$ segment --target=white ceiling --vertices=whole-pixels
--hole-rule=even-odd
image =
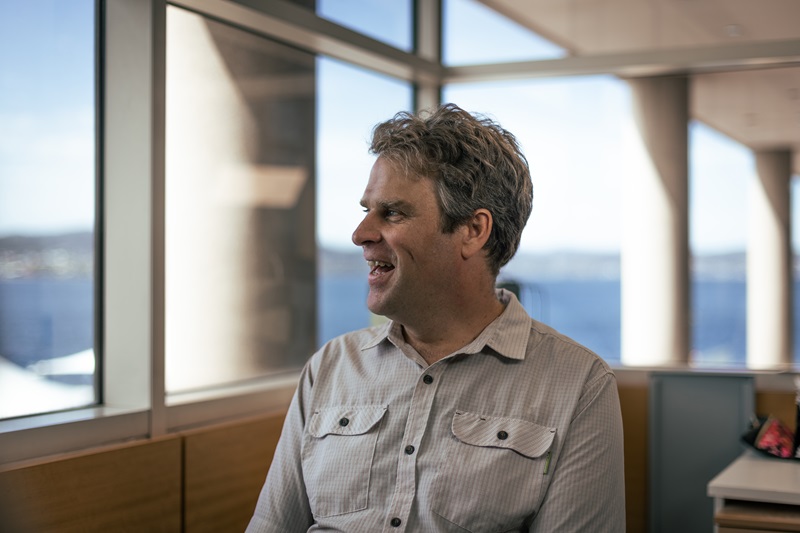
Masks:
[[[566,49],[574,58],[641,58],[647,64],[637,66],[641,72],[686,74],[691,76],[692,116],[753,149],[794,149],[795,173],[800,173],[800,54],[800,0],[480,0],[485,4]]]

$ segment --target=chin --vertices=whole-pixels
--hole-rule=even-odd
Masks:
[[[386,305],[381,302],[370,303],[368,299],[367,308],[372,314],[390,319],[392,319],[391,315],[392,315],[391,309]]]
[[[371,313],[376,315],[385,316],[385,311],[384,307],[379,303],[372,303],[368,298],[367,303],[367,308]]]

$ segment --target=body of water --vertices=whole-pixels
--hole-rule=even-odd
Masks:
[[[621,302],[619,282],[602,280],[572,280],[568,281],[522,281],[521,286],[521,301],[532,317],[551,326],[589,348],[612,364],[619,364],[621,348]],[[746,285],[744,281],[695,281],[692,285],[692,309],[693,361],[700,365],[713,366],[728,365],[743,366],[746,358]],[[370,325],[370,316],[365,304],[368,287],[363,276],[339,276],[322,278],[320,286],[320,313],[318,334],[319,344],[343,333]],[[800,282],[796,282],[794,288],[795,302],[800,302]],[[795,331],[800,332],[800,312],[795,312]],[[794,360],[800,362],[800,342],[796,342]]]
[[[24,367],[41,360],[64,356],[91,349],[93,345],[93,287],[90,279],[25,279],[0,281],[0,356]],[[531,316],[553,327],[591,349],[610,362],[618,362],[620,351],[620,294],[618,281],[558,281],[536,282],[527,281],[521,285],[521,300]],[[704,364],[744,364],[746,348],[746,284],[742,281],[704,281],[693,283],[692,330],[694,360]],[[368,289],[363,275],[322,277],[319,288],[320,315],[318,321],[319,344],[343,333],[370,325],[371,317],[365,305]],[[795,302],[800,302],[800,281],[794,286]],[[795,331],[800,332],[800,312],[795,312]],[[795,348],[795,361],[800,360],[800,349]]]
[[[94,343],[94,320],[93,281],[87,278],[69,279],[47,278],[29,278],[0,281],[0,356],[24,367],[41,360],[71,355],[92,348]]]

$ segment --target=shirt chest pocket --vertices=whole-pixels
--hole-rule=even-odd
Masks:
[[[302,457],[303,476],[312,512],[317,517],[325,517],[363,510],[367,507],[372,463],[381,421],[387,410],[387,406],[340,406],[321,408],[313,413],[308,422],[303,442]]]
[[[523,420],[491,416],[457,410],[453,417],[451,429],[452,434],[445,450],[446,455],[434,484],[432,506],[434,512],[465,529],[473,532],[490,533],[509,530],[522,524],[525,519],[536,512],[541,502],[546,481],[550,453],[556,433],[555,429]]]

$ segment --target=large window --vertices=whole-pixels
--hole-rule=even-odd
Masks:
[[[317,0],[316,10],[320,16],[398,48],[407,51],[411,51],[413,47],[413,2],[409,0]]]
[[[620,362],[620,240],[630,226],[619,220],[642,140],[634,126],[628,84],[610,75],[518,80],[552,71],[597,73],[624,56],[566,56],[566,50],[533,34],[534,23],[516,24],[478,0],[442,0],[441,35],[426,31],[425,48],[440,37],[443,66],[414,55],[415,25],[412,0],[292,0],[292,4],[213,0],[181,0],[181,7],[155,2],[84,0],[5,0],[0,9],[0,463],[14,462],[169,432],[285,407],[296,384],[297,371],[316,348],[336,335],[377,322],[366,308],[366,266],[350,235],[363,215],[358,205],[373,161],[366,148],[373,125],[420,102],[432,103],[444,79],[443,100],[493,117],[517,135],[532,167],[535,206],[518,255],[501,273],[501,282],[516,283],[527,311],[615,363]],[[744,184],[752,178],[753,160],[748,150],[700,124],[690,126],[693,358],[705,367],[741,364],[746,334],[743,253],[746,218]],[[800,358],[800,282],[795,281],[795,362]],[[478,64],[545,59],[547,63],[481,68]],[[800,208],[793,219],[795,253],[800,247]],[[500,78],[503,70],[517,81],[474,81]],[[647,52],[641,59],[669,68]]]
[[[516,257],[501,271],[499,281],[517,289],[522,303],[533,317],[545,322],[593,350],[608,361],[619,362],[621,354],[620,241],[621,182],[625,169],[620,164],[627,152],[632,126],[628,91],[624,83],[612,77],[595,77],[446,85],[443,100],[455,103],[468,111],[488,114],[517,136],[530,163],[534,188],[533,211]],[[444,0],[443,5],[443,63],[458,65],[554,58],[566,55],[563,49],[474,0]]]
[[[95,0],[77,0],[69,3],[52,0],[10,0],[0,3],[0,419],[90,405],[99,399],[95,376],[95,286],[95,181]]]
[[[374,159],[368,152],[370,133],[376,124],[391,117],[397,112],[411,110],[412,92],[410,84],[391,79],[341,62],[321,57],[318,61],[317,107],[318,111],[317,134],[317,179],[318,292],[318,341],[320,345],[338,335],[368,326],[373,319],[366,307],[367,286],[366,277],[367,271],[361,250],[352,243],[351,236],[363,216],[360,202]]]
[[[301,367],[314,348],[314,180],[314,55],[176,7],[167,9],[166,199],[165,332],[166,392],[176,393],[244,381]]]
[[[692,122],[690,129],[690,245],[692,254],[691,271],[692,362],[699,367],[746,366],[746,251],[747,229],[747,195],[749,182],[755,179],[754,159],[751,151],[699,122]]]
[[[522,302],[533,317],[545,322],[593,350],[608,361],[620,361],[620,216],[625,154],[631,151],[629,144],[633,129],[627,85],[611,77],[588,77],[528,81],[508,83],[454,84],[446,88],[444,98],[470,111],[487,113],[516,135],[530,164],[534,188],[533,212],[523,235],[520,251],[501,273],[501,280],[519,283]]]
[[[530,30],[507,18],[478,0],[443,0],[442,54],[444,65],[465,65],[555,58],[564,56],[565,52],[562,48],[544,39]]]

